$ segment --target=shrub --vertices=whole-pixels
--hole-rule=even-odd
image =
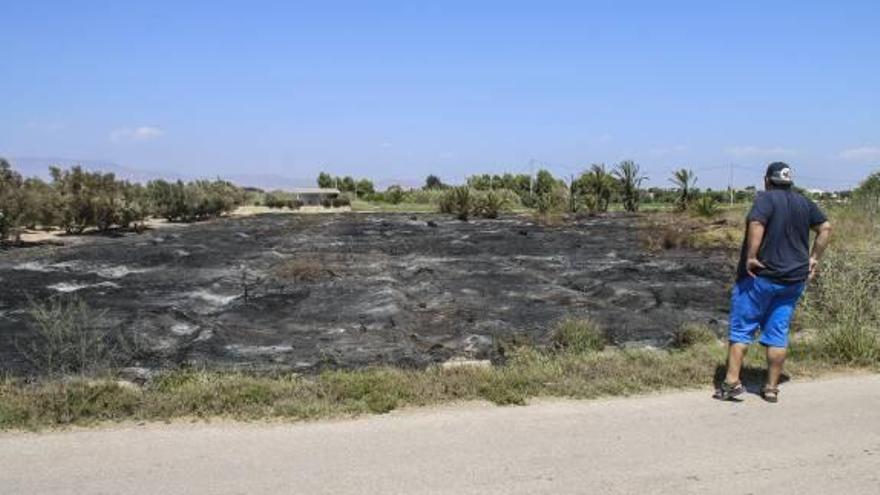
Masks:
[[[16,346],[21,354],[39,373],[48,375],[93,374],[108,370],[115,365],[116,361],[132,350],[130,346],[111,329],[101,324],[104,312],[92,310],[85,302],[77,298],[55,298],[43,303],[32,303],[28,313],[32,321],[34,333],[32,337],[25,342],[17,342]]]
[[[597,323],[590,319],[565,318],[557,322],[553,331],[552,340],[553,347],[558,350],[575,354],[583,354],[603,350],[607,342],[607,336],[603,329],[601,329]]]
[[[346,196],[340,196],[333,199],[331,203],[333,207],[337,208],[342,207],[346,207],[351,206],[351,200]]]
[[[486,218],[493,219],[498,218],[500,212],[506,210],[509,206],[508,197],[494,191],[490,191],[486,193],[476,195],[474,207],[474,214]]]
[[[689,323],[684,325],[674,332],[671,344],[674,348],[684,349],[692,347],[697,345],[713,343],[718,341],[717,337],[711,329],[704,325]]]
[[[382,197],[387,202],[393,204],[398,204],[403,202],[405,196],[403,190],[400,186],[394,185],[387,188]]]
[[[720,213],[721,209],[720,205],[716,199],[708,195],[704,195],[692,203],[691,207],[694,213],[702,217],[711,218],[716,216]]]
[[[290,201],[292,201],[290,197],[279,191],[273,191],[265,195],[263,202],[266,207],[271,208],[281,208],[288,207]]]
[[[540,214],[548,214],[561,212],[565,210],[569,199],[568,195],[569,193],[567,188],[558,184],[552,188],[539,194],[534,205]]]
[[[468,186],[460,186],[448,190],[444,195],[439,207],[441,213],[453,214],[460,220],[467,221],[472,213],[474,206],[474,196]]]
[[[803,318],[805,325],[818,329],[818,343],[825,355],[835,361],[850,363],[880,362],[880,305],[877,301],[877,296],[880,292],[880,256],[861,253],[854,254],[843,251],[832,251],[827,254],[820,264],[820,272],[815,282],[806,292],[803,303]]]

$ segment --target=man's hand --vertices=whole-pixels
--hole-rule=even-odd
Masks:
[[[812,281],[815,277],[817,273],[819,261],[816,257],[810,257],[809,262],[809,272],[808,281]]]
[[[749,275],[754,278],[760,270],[766,268],[766,266],[756,258],[748,258],[746,261],[746,270]]]

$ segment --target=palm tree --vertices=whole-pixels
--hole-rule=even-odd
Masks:
[[[614,169],[613,174],[617,179],[622,195],[624,209],[630,212],[634,212],[638,211],[640,202],[640,192],[641,184],[648,178],[640,174],[640,167],[632,161],[628,160],[619,163]]]
[[[614,176],[607,172],[604,164],[593,164],[588,172],[583,173],[580,177],[578,187],[573,189],[580,190],[592,197],[592,203],[596,211],[603,212],[607,212],[615,186]]]
[[[683,168],[673,172],[673,176],[670,180],[680,191],[680,195],[678,201],[678,208],[683,211],[687,208],[692,198],[692,190],[696,184],[697,178],[695,174],[692,170]]]

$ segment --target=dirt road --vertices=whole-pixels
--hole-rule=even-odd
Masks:
[[[708,391],[597,401],[545,401],[526,407],[500,407],[478,404],[404,412],[358,420],[291,425],[271,424],[177,424],[38,434],[0,433],[0,491],[5,494],[119,493],[134,494],[258,494],[262,493],[335,494],[375,493],[428,494],[723,493],[880,494],[880,374],[787,384],[778,405],[768,405],[752,394],[740,405],[710,400]]]

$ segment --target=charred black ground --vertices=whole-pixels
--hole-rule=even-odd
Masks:
[[[606,327],[615,343],[664,345],[679,326],[689,321],[722,327],[726,317],[726,287],[732,274],[725,254],[683,249],[653,253],[644,250],[639,218],[624,215],[580,220],[556,227],[539,226],[526,217],[462,222],[435,215],[353,214],[324,215],[280,214],[228,219],[116,238],[92,238],[67,247],[48,246],[0,251],[0,370],[15,373],[28,370],[16,346],[31,335],[28,304],[62,294],[75,295],[106,314],[103,323],[142,337],[150,356],[141,366],[172,367],[191,364],[221,367],[312,369],[387,364],[420,367],[457,356],[497,358],[498,342],[519,337],[546,344],[553,322],[564,316],[591,316]]]

